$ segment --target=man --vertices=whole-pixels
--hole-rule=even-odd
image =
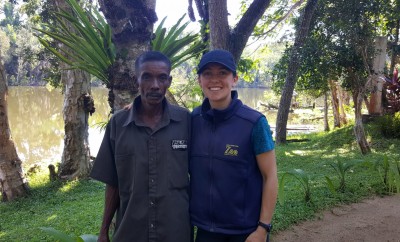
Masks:
[[[192,134],[190,163],[191,193],[190,206],[191,222],[198,228],[195,242],[265,242],[272,227],[271,222],[277,198],[277,169],[273,141],[267,120],[263,114],[244,105],[238,97],[237,92],[232,90],[238,81],[235,62],[231,53],[223,50],[214,50],[204,54],[198,66],[198,81],[206,98],[201,106],[192,111]]]
[[[113,241],[135,241],[140,242],[149,241],[175,242],[180,241],[185,242],[190,240],[190,227],[188,205],[188,145],[190,129],[190,115],[187,110],[169,104],[165,98],[165,94],[172,81],[170,60],[159,52],[149,51],[141,55],[135,62],[135,66],[140,94],[134,101],[131,108],[122,110],[113,115],[108,125],[91,174],[92,178],[106,183],[104,215],[99,237],[99,241],[109,241],[109,227],[115,212],[117,215]]]

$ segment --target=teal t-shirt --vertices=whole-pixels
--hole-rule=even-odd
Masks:
[[[270,127],[267,120],[265,116],[262,116],[258,121],[254,127],[252,131],[252,136],[253,150],[255,154],[256,155],[257,155],[270,151],[274,149],[274,141],[273,141],[271,132]]]

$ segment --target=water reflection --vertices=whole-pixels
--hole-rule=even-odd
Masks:
[[[13,139],[16,145],[18,154],[23,163],[24,168],[36,163],[42,163],[46,164],[60,161],[63,147],[64,125],[62,116],[63,96],[59,90],[49,90],[44,87],[10,87],[8,100],[9,120]],[[106,120],[109,112],[107,101],[107,89],[101,88],[95,88],[92,90],[95,101],[96,111],[90,118],[89,123],[91,126],[89,133],[92,154],[97,152],[99,145],[99,140],[101,140],[103,135],[98,128],[93,127],[96,123]]]
[[[9,113],[9,120],[13,139],[17,147],[18,154],[24,162],[28,161],[32,163],[43,160],[50,159],[54,154],[58,153],[62,144],[63,135],[62,108],[62,96],[57,90],[49,91],[45,88],[31,87],[11,87],[9,91],[8,107]]]
[[[60,90],[49,90],[44,87],[10,87],[8,103],[9,119],[13,139],[16,145],[18,154],[23,162],[24,168],[30,167],[32,164],[39,163],[46,164],[59,162],[61,158],[63,147],[64,125],[62,116],[63,96]],[[96,111],[89,119],[89,142],[92,155],[96,155],[103,137],[103,131],[98,128],[97,124],[108,120],[109,108],[107,101],[108,90],[105,88],[92,88],[92,92],[95,102]],[[263,100],[264,90],[260,89],[243,88],[238,90],[239,96],[245,104],[251,107],[256,108],[259,104],[258,102]],[[268,121],[272,123],[271,118],[267,113]]]

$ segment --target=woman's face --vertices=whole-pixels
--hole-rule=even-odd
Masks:
[[[217,109],[224,109],[228,107],[231,101],[231,90],[236,84],[238,80],[238,75],[234,76],[233,72],[229,70],[224,66],[220,64],[216,63],[211,63],[206,65],[202,72],[199,75],[198,80],[204,94],[208,98],[210,102],[211,107]]]

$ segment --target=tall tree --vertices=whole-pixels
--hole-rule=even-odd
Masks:
[[[26,195],[29,189],[21,165],[21,161],[18,156],[14,143],[11,136],[11,132],[8,120],[7,101],[8,92],[7,81],[5,76],[4,67],[0,60],[0,189],[3,201],[10,201],[22,196]]]
[[[355,107],[355,115],[356,119],[354,132],[362,153],[368,153],[369,149],[363,129],[361,117],[361,105],[363,99],[368,92],[367,84],[370,83],[372,70],[372,61],[375,57],[373,41],[378,33],[381,35],[385,32],[385,28],[382,28],[382,23],[386,23],[387,17],[384,13],[391,8],[391,1],[386,0],[374,1],[370,0],[360,1],[330,0],[320,0],[318,5],[319,7],[315,14],[315,24],[312,25],[310,41],[308,41],[308,46],[315,45],[320,50],[317,52],[312,52],[302,51],[302,60],[308,60],[302,63],[302,71],[301,76],[306,77],[310,80],[314,80],[314,76],[320,76],[321,81],[340,80],[340,82],[335,83],[331,82],[330,86],[335,88],[338,83],[340,87],[352,92],[353,99]],[[339,126],[341,122],[340,112],[336,112],[337,116],[335,120]],[[340,102],[333,101],[332,103],[339,111]]]
[[[89,74],[81,70],[76,69],[72,70],[68,70],[68,64],[62,63],[60,68],[65,69],[61,73],[61,78],[64,88],[64,100],[63,109],[64,129],[65,133],[64,138],[64,147],[61,162],[58,173],[60,178],[70,180],[76,178],[80,178],[87,177],[91,169],[90,156],[90,149],[88,139],[88,121],[89,113],[93,112],[93,100],[91,96],[90,82],[90,78]],[[71,7],[67,5],[66,0],[56,0],[55,2],[58,9],[67,12],[72,13]],[[61,46],[67,54],[69,51],[67,46]],[[64,21],[65,26],[70,25]],[[69,31],[74,31],[70,26]]]
[[[318,0],[308,0],[296,31],[296,35],[294,45],[291,51],[290,58],[284,89],[283,89],[280,101],[276,124],[276,144],[286,143],[286,133],[289,111],[294,89],[296,83],[298,70],[300,66],[300,52],[308,35],[311,21],[315,9],[317,5]]]

